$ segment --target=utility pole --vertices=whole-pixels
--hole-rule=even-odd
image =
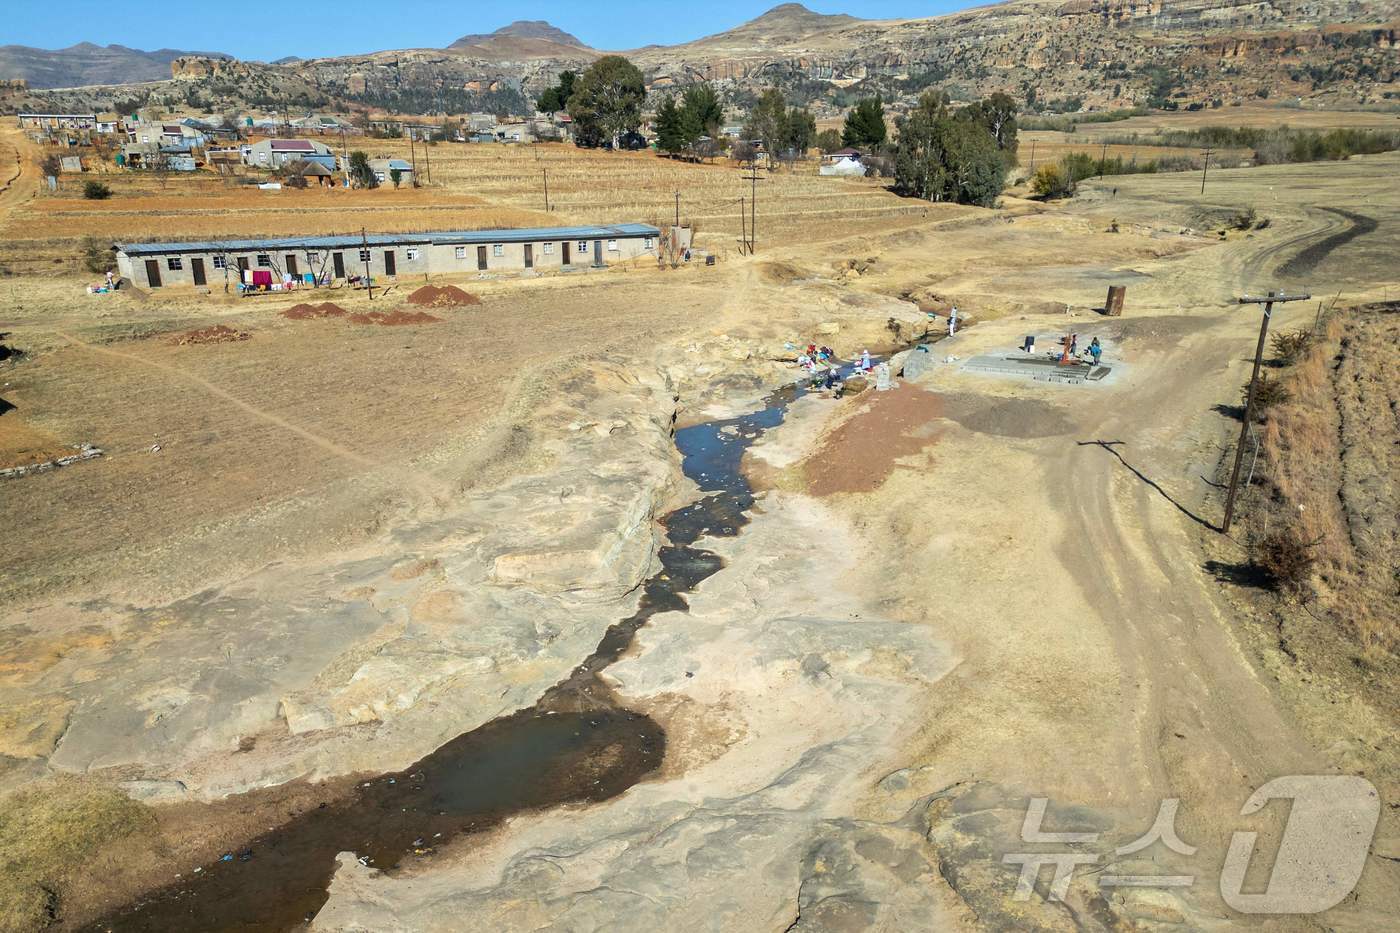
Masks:
[[[1239,304],[1262,304],[1264,308],[1250,383],[1248,388],[1242,426],[1231,475],[1221,530],[1222,534],[1228,534],[1232,521],[1244,449],[1252,422],[1258,381],[1267,334],[1274,304],[1294,301],[1309,300],[1311,296],[1306,294],[1292,295],[1279,294],[1271,290],[1266,297],[1243,296],[1238,299]]]
[[[1035,158],[1036,140],[1031,140],[1031,151],[1029,172],[1033,175],[1035,168]]]
[[[751,181],[751,193],[749,201],[749,208],[750,214],[746,242],[749,254],[752,255],[756,253],[756,183],[758,179],[756,163],[757,152],[755,141],[749,141],[751,157],[750,162],[750,173],[747,179]]]
[[[414,132],[412,126],[408,126],[408,134],[410,143],[411,159],[412,183],[413,187],[418,187],[418,180],[416,168],[416,157],[414,143]]]
[[[748,242],[745,199],[742,195],[740,200],[741,238],[741,252],[747,252]]]
[[[1203,195],[1205,191],[1208,163],[1211,151],[1211,147],[1207,147],[1204,151],[1203,156],[1203,168],[1201,188],[1201,194]]]
[[[350,188],[350,168],[348,160],[348,151],[344,126],[340,126],[340,134],[342,142],[342,169],[345,175],[345,188]]]
[[[548,188],[548,184],[547,167],[543,170],[543,174],[544,208],[546,212],[550,211],[550,206]]]
[[[424,142],[425,166],[427,178],[427,183],[431,186],[431,169],[429,151],[429,144],[431,141],[431,131]]]
[[[678,189],[675,194],[675,218],[674,225],[677,229],[679,226],[679,214],[680,194]]]
[[[1098,175],[1100,180],[1103,178],[1105,166],[1106,156],[1107,142],[1105,141],[1102,148]]]
[[[364,258],[366,287],[371,302],[373,298],[372,287],[372,281],[370,273],[369,246],[368,248],[367,237],[364,226],[362,229],[362,253]]]

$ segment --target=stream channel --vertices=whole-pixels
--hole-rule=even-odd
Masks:
[[[658,552],[661,568],[645,582],[637,611],[608,627],[595,651],[532,706],[458,736],[403,771],[360,780],[350,792],[301,814],[165,887],[152,891],[86,928],[95,931],[287,931],[304,926],[328,900],[328,889],[340,852],[353,852],[364,865],[391,872],[408,860],[421,859],[460,836],[487,830],[514,814],[565,804],[602,801],[621,794],[660,767],[667,738],[656,721],[627,709],[599,674],[628,650],[638,629],[657,613],[688,610],[685,594],[724,566],[718,555],[695,545],[703,537],[735,537],[746,523],[755,496],[741,469],[742,456],[759,436],[783,422],[789,404],[808,390],[796,384],[773,391],[756,412],[682,428],[674,434],[684,474],[698,485],[703,497],[662,517],[667,539]]]

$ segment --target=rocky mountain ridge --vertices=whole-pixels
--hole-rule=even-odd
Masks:
[[[232,57],[222,53],[161,49],[146,51],[113,44],[104,46],[83,42],[66,48],[53,50],[20,45],[0,45],[0,78],[25,80],[30,88],[53,88],[130,83],[160,80],[169,77],[171,62],[182,57],[197,56],[212,59],[226,59]]]
[[[1373,103],[1400,98],[1395,51],[1400,12],[1397,0],[1013,0],[932,18],[878,21],[815,13],[788,3],[734,29],[677,46],[651,46],[625,53],[640,67],[655,93],[705,80],[717,83],[733,104],[742,106],[751,94],[773,85],[820,110],[840,110],[858,95],[879,92],[898,104],[934,84],[965,98],[1001,90],[1059,111],[1134,106],[1219,106],[1248,99],[1312,98],[1340,103]],[[253,106],[340,110],[358,108],[428,114],[486,110],[520,112],[565,69],[584,69],[599,53],[545,23],[518,23],[490,35],[462,37],[452,48],[407,50],[301,61],[279,66],[188,57],[171,62],[172,82],[108,92],[109,99],[132,94],[204,107]]]

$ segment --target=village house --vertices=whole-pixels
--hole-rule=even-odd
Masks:
[[[56,129],[90,129],[96,127],[97,117],[95,113],[79,114],[21,113],[17,115],[20,128],[49,130]]]
[[[109,135],[123,133],[124,129],[122,118],[114,112],[96,114],[95,128],[99,133]]]
[[[116,159],[118,165],[135,169],[154,166],[160,154],[160,148],[158,144],[153,142],[129,142],[124,144]]]
[[[821,164],[818,171],[821,176],[854,176],[863,177],[867,171],[861,160],[863,154],[855,149],[848,147],[823,154]]]
[[[265,139],[245,147],[245,163],[255,167],[271,169],[284,167],[291,162],[299,160],[317,162],[332,170],[336,169],[336,159],[331,149],[323,143],[302,139]]]
[[[369,160],[368,164],[376,180],[381,184],[392,184],[392,172],[397,169],[400,174],[400,184],[412,185],[413,179],[413,168],[411,163],[401,158],[378,158]]]
[[[366,273],[376,278],[403,275],[515,272],[600,267],[658,254],[659,228],[641,223],[620,225],[347,236],[328,236],[259,240],[114,244],[120,275],[143,289],[177,285],[202,286],[253,277],[281,284],[287,275],[296,280],[335,281]]]
[[[334,171],[319,162],[311,161],[304,161],[293,165],[293,171],[302,178],[306,179],[309,186],[334,187]]]

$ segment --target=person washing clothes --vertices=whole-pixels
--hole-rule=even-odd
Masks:
[[[860,368],[862,372],[869,372],[872,365],[871,358],[868,349],[864,349],[862,352],[860,364]]]
[[[954,335],[957,327],[958,309],[953,305],[950,310],[948,322],[948,334],[950,337]]]

